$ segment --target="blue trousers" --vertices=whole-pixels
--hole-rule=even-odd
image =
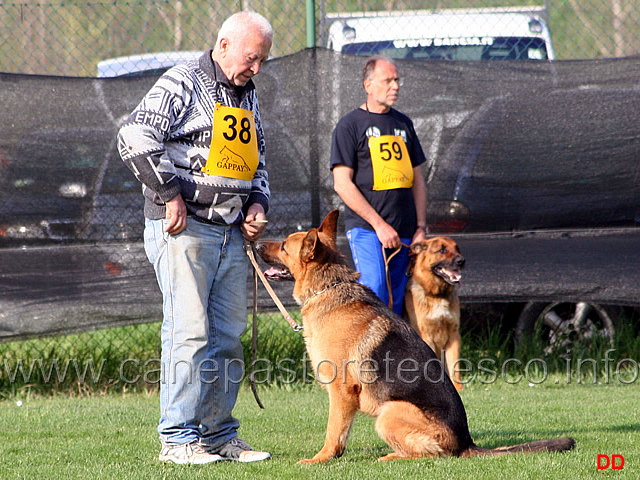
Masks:
[[[360,273],[360,283],[370,287],[385,304],[389,306],[389,292],[387,284],[384,258],[382,252],[382,246],[375,232],[363,228],[355,227],[346,233],[349,242],[356,271]],[[389,261],[389,266],[393,303],[393,309],[398,315],[402,315],[405,288],[408,280],[406,273],[409,262],[408,248],[404,247]],[[408,245],[412,242],[410,238],[401,238],[402,242]],[[392,254],[393,250],[386,249],[387,258]]]

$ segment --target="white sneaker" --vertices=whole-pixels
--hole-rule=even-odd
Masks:
[[[191,442],[191,443],[179,445],[163,445],[162,449],[159,456],[159,460],[165,462],[169,462],[177,464],[205,464],[217,462],[223,460],[223,457],[217,454],[208,452],[204,447],[197,442]]]
[[[224,460],[236,461],[245,463],[261,461],[265,460],[271,457],[270,453],[264,452],[254,451],[252,447],[246,442],[238,438],[234,438],[215,450]]]

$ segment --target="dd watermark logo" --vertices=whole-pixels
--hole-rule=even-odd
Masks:
[[[624,466],[625,461],[623,456],[618,454],[614,454],[610,456],[603,454],[597,454],[597,469],[601,470],[608,469],[617,470],[621,470]]]

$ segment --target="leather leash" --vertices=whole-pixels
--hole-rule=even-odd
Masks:
[[[302,330],[304,327],[296,323],[286,309],[262,272],[256,260],[255,242],[244,242],[249,245],[245,249],[254,268],[254,275],[259,277],[274,302],[284,317],[293,329],[295,332]]]
[[[386,256],[386,250],[384,246],[382,246],[382,253],[385,264],[385,273],[388,290],[389,296],[389,302],[388,304],[389,308],[393,310],[393,296],[391,282],[389,267],[389,264],[392,258],[398,253],[399,253],[403,246],[409,248],[409,245],[405,244],[406,243],[401,242],[401,244],[398,248],[393,251],[389,257]]]
[[[257,306],[258,302],[257,295],[257,286],[258,288],[257,276],[254,270],[253,283],[253,293],[254,299],[252,317],[253,315],[252,328],[252,365],[255,365],[257,358]],[[253,370],[249,376],[251,390],[258,405],[261,409],[265,409],[258,395],[254,375],[255,372]]]
[[[253,295],[254,299],[253,303],[252,340],[252,365],[255,365],[257,358],[257,318],[258,296],[257,292],[258,284],[258,277],[259,277],[276,305],[287,321],[296,332],[302,330],[302,326],[296,323],[281,302],[263,274],[256,260],[255,242],[245,241],[245,250],[252,264],[254,270],[253,281]],[[257,392],[257,388],[255,382],[254,371],[249,376],[251,390],[258,405],[261,409],[265,408],[260,399]]]

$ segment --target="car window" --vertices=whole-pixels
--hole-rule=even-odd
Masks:
[[[39,132],[24,139],[18,149],[18,161],[12,162],[5,169],[8,188],[15,192],[54,195],[61,194],[69,196],[85,196],[91,194],[96,186],[102,193],[116,193],[139,192],[140,184],[132,173],[121,160],[115,146],[115,131],[104,129],[81,128],[83,129],[55,129]],[[75,188],[84,189],[78,192],[68,191],[64,192],[60,189]]]
[[[107,194],[120,193],[141,192],[141,183],[135,177],[133,173],[120,158],[116,151],[111,155],[100,187],[100,193]]]
[[[431,39],[423,41],[414,41],[422,45],[412,45],[407,41],[387,41],[354,43],[343,46],[343,53],[362,55],[382,54],[394,58],[414,58],[460,60],[505,60],[509,59],[520,60],[542,60],[547,59],[547,51],[544,40],[539,38],[513,37],[495,37],[497,38],[467,39]]]
[[[22,141],[18,148],[17,160],[10,165],[7,172],[9,186],[19,191],[32,191],[36,193],[57,193],[62,185],[69,182],[82,182],[87,188],[91,183],[100,165],[105,161],[105,157],[109,144],[104,144],[99,141],[95,131],[70,131],[53,130],[29,136]]]
[[[635,105],[640,105],[640,96],[637,92],[621,90],[577,90],[558,92],[544,97],[536,96],[511,99],[509,112],[498,119],[485,138],[476,139],[482,145],[473,164],[473,177],[475,182],[535,189],[555,189],[561,187],[566,191],[586,194],[611,191],[619,194],[637,190],[639,165],[634,159],[638,152],[635,128],[622,113],[633,111]],[[563,116],[558,116],[557,111],[563,111]],[[539,138],[544,138],[546,142],[540,143]]]

